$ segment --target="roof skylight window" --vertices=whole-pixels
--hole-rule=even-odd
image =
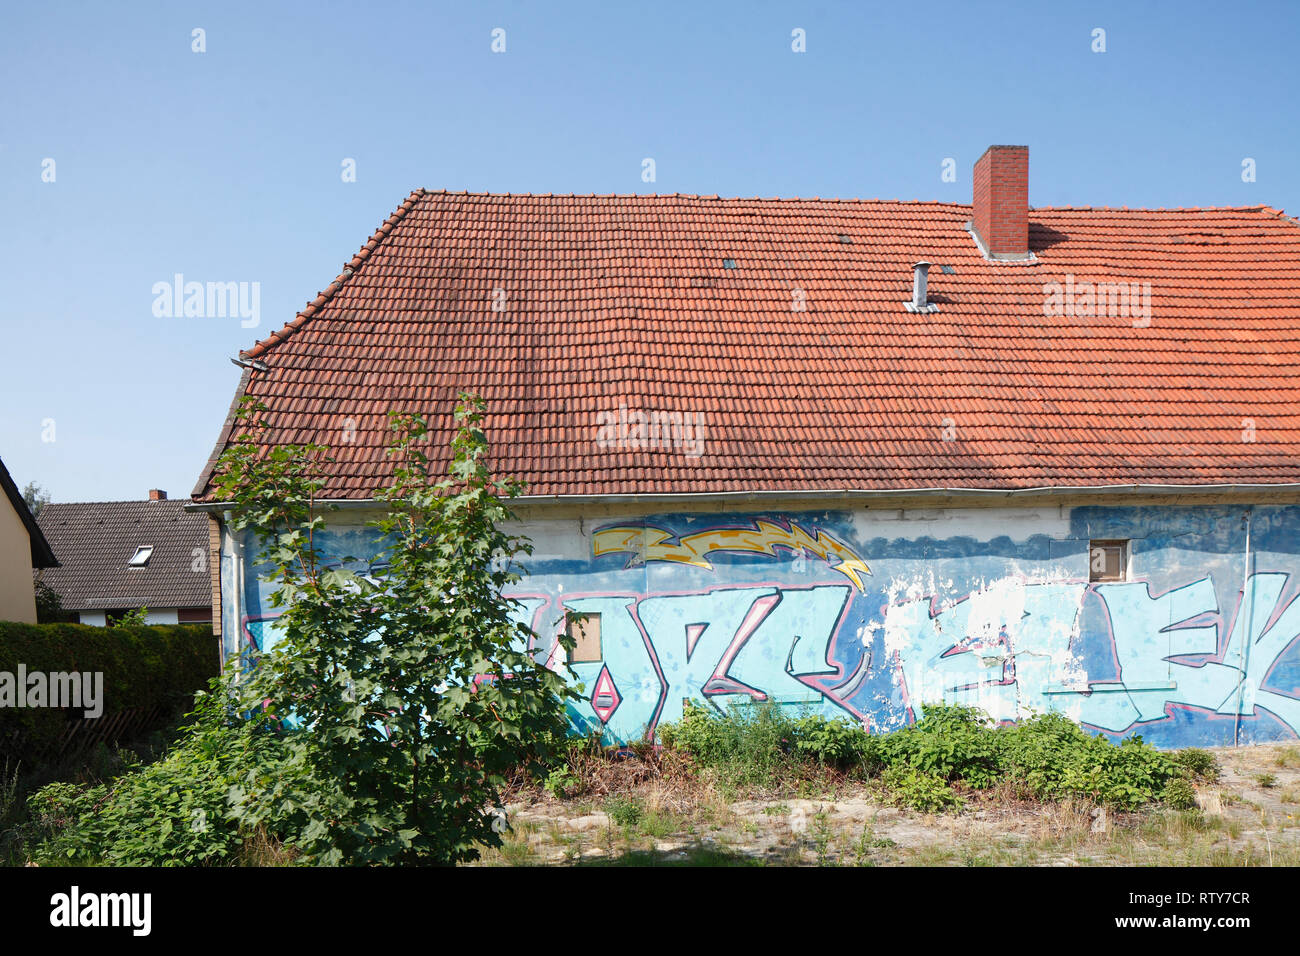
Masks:
[[[133,567],[145,567],[148,563],[154,550],[153,546],[139,546],[132,558],[128,562],[128,566]]]

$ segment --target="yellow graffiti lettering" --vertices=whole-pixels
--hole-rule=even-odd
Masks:
[[[861,576],[871,574],[870,568],[854,550],[819,528],[810,533],[794,522],[788,527],[758,519],[752,527],[710,529],[678,537],[663,529],[650,526],[619,526],[600,529],[593,535],[593,555],[598,556],[615,553],[630,553],[636,556],[633,562],[666,561],[712,570],[714,565],[706,557],[713,552],[738,552],[778,556],[778,546],[797,553],[802,552],[824,561],[834,570],[848,578],[860,592],[866,590]]]

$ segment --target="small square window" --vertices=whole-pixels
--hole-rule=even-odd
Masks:
[[[568,635],[576,642],[569,654],[569,663],[580,663],[597,662],[602,660],[601,635],[601,616],[597,614],[570,614],[568,626]]]
[[[1127,574],[1129,543],[1124,540],[1091,540],[1089,547],[1089,580],[1095,582],[1116,582],[1126,580]]]
[[[735,260],[730,258],[723,259],[723,265],[724,269],[737,269],[737,264]]]
[[[128,566],[133,567],[145,567],[148,563],[151,557],[153,550],[153,546],[139,546],[132,558],[128,562]]]

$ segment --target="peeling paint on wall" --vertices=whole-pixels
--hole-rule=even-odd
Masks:
[[[569,710],[574,732],[598,731],[611,741],[633,741],[680,717],[684,700],[718,708],[766,700],[800,711],[843,716],[876,731],[903,726],[934,701],[969,703],[1006,722],[1054,709],[1111,738],[1138,733],[1161,747],[1292,739],[1300,728],[1300,555],[1300,509],[1286,505],[1253,508],[1254,544],[1247,564],[1241,508],[1202,507],[979,510],[814,512],[736,515],[651,515],[637,521],[534,521],[528,528],[537,549],[516,592],[519,617],[537,633],[532,649],[538,660],[563,672],[556,637],[566,612],[601,615],[601,659],[572,665],[572,680],[583,687],[583,699]],[[266,647],[275,640],[267,586],[244,568],[242,587],[229,588],[223,560],[224,612],[245,641]],[[1088,580],[1089,539],[1128,539],[1132,554],[1129,580],[1105,584]],[[375,534],[355,524],[331,526],[319,539],[326,554],[373,554]],[[360,562],[348,566],[380,578],[384,567]]]

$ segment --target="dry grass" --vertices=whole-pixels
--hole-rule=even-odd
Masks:
[[[287,848],[278,840],[269,836],[264,827],[259,826],[244,843],[240,851],[240,865],[263,867],[293,866],[299,852],[292,848]]]
[[[1100,821],[1104,833],[1111,829],[1110,816],[1105,814],[1092,802],[1080,800],[1066,800],[1044,805],[1038,814],[1033,832],[1035,837],[1042,842],[1079,842],[1091,836],[1095,823]]]
[[[1290,745],[1281,748],[1276,755],[1274,762],[1277,767],[1288,769],[1300,769],[1300,746]]]

